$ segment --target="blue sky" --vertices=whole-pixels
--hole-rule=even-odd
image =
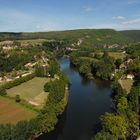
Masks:
[[[84,28],[112,28],[117,30],[140,29],[140,0],[0,0],[0,32],[12,32],[10,31],[19,32],[28,32],[43,31],[62,30],[66,30]]]

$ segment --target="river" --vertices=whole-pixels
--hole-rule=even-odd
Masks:
[[[38,138],[38,140],[91,140],[92,137],[96,131],[97,130],[98,130],[100,119],[99,119],[101,115],[105,114],[105,112],[111,112],[111,103],[112,105],[111,98],[111,90],[109,82],[98,80],[100,79],[92,80],[88,80],[79,74],[79,72],[72,67],[68,58],[63,58],[60,60],[61,70],[62,71],[67,74],[71,83],[69,100],[68,105],[65,112],[64,113],[61,117],[58,124],[57,123],[56,129],[52,132],[46,135],[44,135]]]

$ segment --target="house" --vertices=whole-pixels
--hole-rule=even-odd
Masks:
[[[27,67],[32,67],[36,65],[38,63],[36,62],[34,63],[28,63],[23,66]]]
[[[7,82],[13,81],[13,77],[8,73],[5,77],[4,75],[4,80]]]
[[[15,42],[8,40],[6,41],[2,41],[1,40],[0,45],[11,45]]]
[[[33,73],[31,72],[27,72],[29,73],[25,73],[20,76],[24,77],[27,76]]]
[[[0,83],[4,80],[2,79],[4,78],[0,77]]]
[[[119,69],[126,69],[127,68],[125,64],[121,64],[119,67]]]
[[[46,66],[48,66],[48,63],[49,59],[45,58],[42,56],[41,57]]]
[[[14,80],[11,78],[6,78],[6,82],[9,82]]]
[[[118,48],[120,46],[117,44],[112,44],[114,45],[109,45],[108,48]]]
[[[132,74],[127,74],[127,79],[129,79],[133,80],[134,79],[134,75]]]
[[[127,66],[128,65],[133,63],[133,59],[128,59],[126,62]]]
[[[79,46],[82,44],[83,40],[81,39],[79,39],[77,43],[78,47]]]
[[[20,76],[16,76],[15,79],[21,78],[20,77]]]

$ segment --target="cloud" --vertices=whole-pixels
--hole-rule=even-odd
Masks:
[[[133,4],[140,3],[140,1],[138,0],[129,0],[128,3],[129,5]]]
[[[84,11],[86,12],[90,12],[94,10],[93,9],[92,7],[84,7]]]
[[[114,17],[113,18],[113,19],[118,20],[122,20],[127,19],[123,16],[116,16]]]
[[[136,18],[138,19],[129,20],[129,21],[122,22],[122,24],[127,25],[131,25],[140,24],[140,18]]]

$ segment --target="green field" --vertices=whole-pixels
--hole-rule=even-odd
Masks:
[[[82,60],[81,61],[83,60],[84,61],[97,62],[98,62],[98,59],[97,59],[90,57],[78,57]]]
[[[47,78],[40,78],[36,77],[31,80],[15,87],[7,90],[7,92],[8,96],[13,97],[17,96],[15,95],[20,95],[21,98],[24,99],[30,103],[34,105],[40,105],[44,102],[45,98],[47,98],[48,93],[46,93],[43,91],[44,85],[45,83],[49,81],[49,79]]]
[[[25,108],[19,104],[14,102],[13,100],[10,100],[6,98],[2,97],[0,97],[0,124],[15,123],[22,120],[28,120],[36,116],[36,113],[32,111],[27,109],[28,108]]]
[[[129,93],[133,84],[133,80],[129,79],[123,79],[125,80],[120,80],[120,83],[123,89],[124,89],[128,92],[126,93]]]
[[[113,57],[115,59],[124,59],[126,56],[126,54],[121,52],[109,52],[109,56]]]

